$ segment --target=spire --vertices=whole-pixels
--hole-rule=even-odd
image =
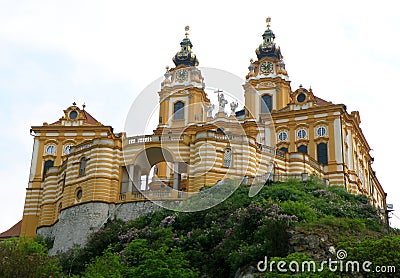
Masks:
[[[174,62],[176,66],[182,65],[189,66],[196,66],[198,65],[198,61],[196,56],[191,50],[193,46],[189,38],[188,37],[189,26],[185,26],[185,37],[180,44],[182,49],[178,52],[176,54],[173,58],[173,62]]]
[[[270,25],[271,19],[269,16],[266,20],[267,26],[267,28],[262,36],[263,37],[263,41],[262,42],[256,50],[256,52],[258,60],[260,60],[265,57],[267,57],[272,58],[277,60],[281,60],[283,57],[281,54],[279,46],[276,45],[274,41],[275,37],[274,33],[270,29]]]

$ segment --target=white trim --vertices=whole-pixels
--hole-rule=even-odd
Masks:
[[[35,176],[36,171],[37,167],[38,158],[39,144],[39,139],[35,138],[34,140],[32,156],[31,161],[31,166],[30,171],[28,188],[31,188],[32,186],[32,182]]]
[[[347,141],[348,147],[348,168],[351,170],[353,170],[353,151],[352,134],[350,128],[348,131]]]
[[[276,123],[282,123],[289,122],[289,119],[279,119],[281,120],[276,120]]]
[[[341,128],[340,119],[338,118],[337,117],[334,121],[334,134],[335,150],[335,154],[337,163],[343,163],[342,151],[341,132]]]
[[[81,135],[86,136],[94,136],[97,134],[94,132],[85,132]]]
[[[327,117],[328,115],[328,113],[324,113],[322,114],[318,114],[314,115],[314,118],[318,118]]]
[[[301,117],[297,117],[296,116],[295,121],[305,120],[308,119],[308,116],[302,116]]]

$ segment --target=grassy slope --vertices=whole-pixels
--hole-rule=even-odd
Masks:
[[[311,258],[324,258],[330,246],[337,246],[346,242],[348,249],[352,243],[368,240],[374,242],[388,234],[398,232],[393,230],[389,231],[365,196],[348,194],[344,189],[337,187],[326,187],[311,180],[306,182],[292,181],[265,186],[255,197],[248,197],[248,188],[240,186],[229,198],[219,205],[207,210],[189,213],[167,211],[163,210],[143,217],[137,220],[127,223],[116,221],[110,223],[91,237],[86,248],[74,250],[60,257],[65,272],[95,277],[103,273],[105,278],[108,274],[103,271],[111,271],[115,277],[198,277],[203,274],[212,277],[233,277],[238,269],[255,267],[264,256],[284,258],[288,256]],[[208,195],[231,190],[233,183],[229,183],[211,193],[205,189],[199,196],[185,205],[200,204],[208,201]]]

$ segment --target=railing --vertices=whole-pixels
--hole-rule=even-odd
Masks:
[[[275,155],[276,150],[277,149],[266,145],[259,144],[258,146],[261,151],[269,153],[273,155],[274,153]]]
[[[196,134],[196,139],[205,138],[212,138],[218,140],[226,140],[235,141],[248,142],[252,143],[253,141],[253,139],[249,139],[246,135],[242,134],[231,134],[233,133],[226,134],[222,132],[212,131],[214,130],[210,130],[206,131],[200,132]]]
[[[178,200],[183,199],[188,197],[189,195],[187,192],[174,190],[159,190],[153,191],[147,190],[145,191],[138,191],[130,193],[121,193],[119,197],[119,200],[124,201],[134,201],[155,200]]]
[[[70,154],[84,150],[85,150],[97,145],[107,145],[112,146],[114,145],[114,141],[111,139],[103,139],[97,138],[99,139],[94,139],[88,142],[87,141],[71,147],[70,152]]]
[[[276,155],[282,158],[285,158],[286,157],[286,153],[280,150],[276,150]]]
[[[135,144],[146,143],[155,142],[174,141],[183,141],[183,136],[174,134],[169,134],[167,135],[143,135],[131,137],[129,137],[125,139],[128,145]]]
[[[290,180],[294,180],[305,181],[309,179],[310,177],[308,173],[283,174],[274,174],[270,173],[272,174],[266,174],[260,175],[253,177],[248,178],[250,184],[253,183],[259,183],[278,182],[286,182]],[[328,180],[321,178],[313,176],[313,179],[317,179],[318,180],[322,183],[326,185],[330,184],[329,183]]]
[[[310,157],[309,156],[309,160],[310,164],[316,168],[320,169],[321,165],[316,161]]]

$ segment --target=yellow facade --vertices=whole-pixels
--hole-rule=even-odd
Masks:
[[[55,123],[32,127],[34,142],[31,169],[25,204],[21,233],[32,237],[42,227],[51,227],[58,222],[61,211],[84,204],[96,203],[119,204],[144,201],[148,198],[155,200],[176,200],[199,191],[203,186],[211,186],[224,179],[231,178],[243,178],[247,181],[266,178],[280,180],[290,177],[304,178],[313,175],[331,184],[344,186],[350,193],[367,195],[378,209],[386,209],[386,196],[371,166],[370,148],[359,126],[360,120],[358,112],[347,113],[345,105],[331,103],[316,97],[312,91],[301,87],[293,91],[290,86],[290,82],[279,47],[274,42],[275,36],[269,27],[264,33],[262,42],[256,51],[257,61],[251,61],[244,86],[245,107],[235,114],[227,115],[223,109],[227,103],[219,93],[218,111],[214,116],[210,111],[211,103],[205,91],[205,80],[197,67],[198,61],[192,50],[192,45],[187,35],[181,43],[181,49],[174,57],[175,68],[168,68],[159,93],[159,123],[153,134],[128,136],[124,133],[114,135],[112,127],[102,125],[83,109],[74,105],[65,110],[62,118]]]
[[[96,138],[115,138],[111,127],[104,126],[83,109],[73,105],[64,111],[63,117],[57,122],[50,124],[45,123],[41,126],[32,126],[31,133],[34,137],[32,159],[21,230],[21,234],[32,236],[36,234],[36,229],[43,221],[48,224],[52,224],[57,218],[56,212],[60,209],[61,199],[68,199],[67,191],[64,192],[65,184],[70,184],[78,182],[72,179],[73,175],[73,171],[77,171],[77,165],[73,164],[67,169],[67,163],[71,163],[71,154],[78,145],[87,142],[92,142]],[[48,161],[50,167],[45,170],[45,165]],[[71,202],[64,202],[65,207],[67,203],[71,206]],[[64,175],[68,169],[69,176]]]

